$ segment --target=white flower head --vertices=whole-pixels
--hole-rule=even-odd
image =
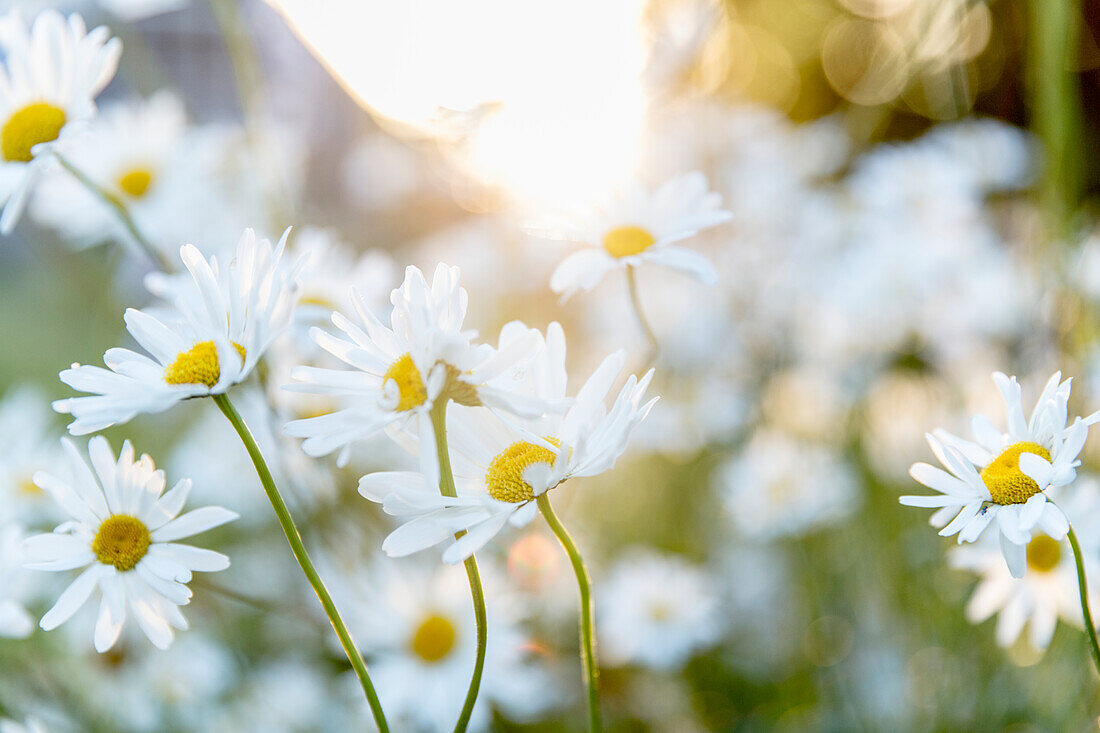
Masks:
[[[24,530],[21,525],[14,523],[0,524],[0,638],[26,638],[33,632],[34,622],[24,606],[27,585],[21,576],[26,572],[22,567],[22,543],[24,539]]]
[[[75,435],[90,433],[131,419],[138,414],[164,411],[183,399],[223,393],[249,375],[270,344],[290,323],[296,301],[302,258],[292,264],[283,260],[286,232],[276,247],[247,228],[241,238],[232,261],[222,270],[214,256],[208,260],[191,244],[181,248],[181,257],[191,276],[176,292],[172,309],[127,310],[124,319],[129,333],[151,356],[120,348],[109,349],[103,357],[107,368],[76,364],[60,373],[61,381],[80,391],[91,392],[94,396],[62,399],[54,402],[54,410],[75,416],[68,430]]]
[[[236,514],[220,507],[205,507],[180,515],[192,483],[184,478],[166,493],[165,472],[156,469],[148,454],[136,459],[133,447],[126,441],[116,461],[107,439],[97,435],[87,444],[90,466],[68,438],[62,441],[70,460],[73,481],[67,481],[41,471],[34,479],[72,518],[50,533],[28,537],[23,546],[25,568],[57,572],[85,567],[39,622],[43,630],[52,630],[73,616],[98,586],[102,595],[93,641],[98,652],[108,651],[116,642],[129,613],[156,647],[167,648],[174,638],[172,628],[185,630],[188,626],[178,607],[189,603],[192,571],[212,572],[226,569],[230,562],[224,555],[174,541],[209,530],[237,518]]]
[[[659,670],[671,671],[680,668],[694,653],[715,643],[721,635],[723,627],[719,596],[714,591],[716,584],[702,569],[695,567],[680,557],[659,555],[650,551],[632,552],[615,567],[602,585],[599,627],[601,650],[612,665],[637,664]]]
[[[941,495],[900,497],[903,505],[939,508],[932,519],[943,537],[958,534],[958,542],[974,542],[995,519],[998,528],[1002,551],[1013,577],[1022,577],[1026,568],[1026,547],[1037,529],[1059,541],[1070,528],[1064,513],[1047,498],[1046,490],[1072,484],[1090,425],[1100,421],[1100,412],[1067,425],[1070,380],[1061,381],[1061,372],[1055,373],[1047,383],[1029,419],[1025,419],[1020,387],[1015,378],[998,372],[992,376],[1006,403],[1007,431],[998,430],[985,415],[975,415],[970,424],[977,442],[967,441],[939,428],[926,437],[933,451],[947,471],[924,463],[915,463],[909,471],[912,477]]]
[[[384,540],[383,549],[392,556],[404,556],[450,539],[461,528],[469,532],[443,551],[444,562],[459,563],[489,541],[508,524],[523,526],[537,514],[536,498],[570,478],[596,475],[611,469],[625,450],[632,431],[645,418],[657,398],[642,402],[654,371],[638,379],[631,374],[608,410],[604,401],[625,365],[626,355],[621,351],[607,357],[582,386],[568,412],[508,422],[482,410],[455,411],[447,430],[453,453],[452,465],[458,497],[444,497],[439,494],[439,466],[421,453],[422,473],[382,472],[362,477],[358,489],[365,498],[381,503],[385,512],[408,520]],[[551,323],[537,356],[525,367],[522,382],[531,397],[549,401],[563,401],[566,395],[565,342],[560,324]],[[521,324],[509,324],[504,330],[522,328]]]
[[[710,190],[705,176],[700,172],[692,172],[673,178],[651,193],[638,183],[620,194],[616,199],[590,214],[582,221],[535,228],[537,233],[543,233],[553,238],[583,242],[589,246],[572,254],[559,264],[551,276],[551,289],[567,298],[581,290],[592,290],[608,271],[651,263],[679,270],[706,284],[717,282],[717,272],[709,261],[698,253],[675,244],[704,230],[729,220],[733,214],[721,208],[721,195]]]
[[[954,548],[949,557],[950,565],[977,573],[980,579],[965,609],[967,619],[976,625],[997,614],[995,638],[1000,647],[1010,647],[1027,630],[1027,639],[1034,650],[1045,650],[1049,645],[1059,620],[1078,628],[1083,628],[1083,623],[1075,561],[1068,540],[1053,538],[1038,530],[1026,546],[1027,573],[1021,578],[1014,578],[1007,569],[995,542],[985,539],[972,545]],[[1074,522],[1081,542],[1083,559],[1090,586],[1090,602],[1095,608],[1098,598],[1095,590],[1098,577],[1097,557],[1100,552],[1100,536],[1096,531],[1100,496],[1094,479],[1073,493],[1062,505],[1066,513]]]
[[[46,10],[38,15],[28,29],[17,11],[13,11],[0,18],[0,49],[5,57],[0,69],[0,205],[4,206],[0,221],[0,232],[8,234],[17,223],[29,193],[43,165],[51,162],[50,152],[64,143],[66,137],[95,114],[94,99],[115,75],[121,51],[121,42],[102,25],[88,32],[84,21],[77,13],[65,18],[55,10]]]
[[[310,334],[319,346],[351,367],[352,371],[304,366],[291,371],[296,381],[286,389],[336,397],[343,405],[336,412],[287,423],[286,434],[304,438],[303,448],[309,455],[321,456],[340,449],[339,464],[346,465],[351,444],[389,427],[411,427],[423,442],[431,439],[430,411],[439,398],[470,406],[484,406],[526,416],[540,415],[556,406],[528,397],[495,378],[531,356],[539,341],[538,331],[524,327],[502,329],[497,348],[471,343],[477,333],[462,329],[468,301],[466,292],[459,284],[459,268],[438,264],[430,287],[419,269],[408,266],[403,284],[392,292],[391,325],[387,327],[371,311],[361,294],[353,290],[352,297],[358,323],[335,311],[331,321],[344,334],[342,338],[315,327]],[[430,443],[421,452],[431,453]]]

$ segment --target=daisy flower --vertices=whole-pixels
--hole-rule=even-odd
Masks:
[[[1025,555],[1028,572],[1021,578],[1013,578],[1006,568],[996,543],[984,540],[969,546],[954,548],[948,558],[952,566],[978,573],[980,579],[966,607],[966,618],[976,625],[997,614],[995,639],[1002,648],[1012,645],[1026,630],[1029,643],[1035,650],[1045,650],[1049,645],[1059,620],[1083,629],[1083,622],[1075,563],[1069,543],[1065,538],[1056,539],[1040,531],[1027,543]],[[1100,552],[1095,524],[1100,496],[1093,481],[1063,504],[1066,514],[1073,519],[1079,531],[1087,576],[1090,581],[1090,604],[1095,607],[1098,599],[1094,589],[1098,580],[1096,560]],[[1091,522],[1095,525],[1087,531],[1083,522]]]
[[[456,568],[407,560],[351,569],[338,587],[352,613],[348,620],[362,646],[371,650],[371,670],[392,722],[401,721],[400,730],[419,731],[451,730],[466,695],[471,666],[476,654],[473,607],[463,592],[466,575]],[[474,707],[469,730],[490,731],[494,705],[513,719],[531,721],[561,700],[560,686],[536,660],[533,642],[520,626],[520,613],[513,597],[496,591],[498,580],[490,567],[485,575],[486,591],[493,602],[489,603],[487,645],[482,693]]]
[[[665,556],[643,551],[631,553],[614,568],[602,586],[599,626],[600,647],[607,661],[616,665],[633,663],[659,670],[671,671],[680,668],[693,654],[714,644],[720,637],[723,625],[718,595],[712,591],[716,584],[701,570],[677,556]]]
[[[51,506],[50,500],[33,482],[33,475],[39,469],[58,464],[62,452],[53,433],[53,414],[49,408],[49,400],[35,387],[16,387],[9,390],[0,401],[0,524],[12,520],[25,524],[32,524],[43,518]]]
[[[1029,419],[1025,418],[1020,387],[1015,378],[996,371],[992,376],[1005,401],[1007,432],[999,431],[985,415],[974,416],[970,424],[977,442],[961,439],[939,428],[927,436],[929,444],[946,471],[925,463],[915,463],[910,470],[911,477],[941,494],[930,496],[903,496],[900,500],[903,505],[938,508],[931,521],[940,527],[940,536],[958,535],[958,542],[974,542],[995,518],[1002,552],[1013,577],[1024,577],[1028,544],[1037,529],[1059,541],[1070,528],[1065,514],[1047,498],[1046,490],[1069,485],[1076,477],[1077,458],[1084,445],[1090,426],[1100,420],[1100,412],[1067,424],[1071,380],[1061,381],[1060,371],[1049,379]]]
[[[520,415],[538,415],[555,406],[527,397],[496,377],[529,357],[539,340],[538,331],[519,326],[502,330],[497,349],[471,343],[477,333],[462,330],[468,300],[466,290],[459,286],[459,268],[438,264],[430,287],[419,269],[408,266],[403,284],[391,293],[392,308],[389,328],[374,316],[361,293],[351,292],[359,324],[335,311],[330,320],[345,336],[336,336],[318,328],[311,329],[311,337],[323,349],[350,366],[353,370],[300,366],[291,372],[297,383],[286,386],[288,390],[332,396],[342,401],[342,408],[327,414],[289,422],[285,428],[288,435],[304,438],[303,449],[311,456],[321,456],[340,449],[339,465],[347,465],[350,445],[389,427],[411,429],[423,441],[432,440],[430,411],[438,399],[450,399],[461,405],[489,407]],[[424,455],[435,452],[430,443],[421,451]]]
[[[187,135],[187,120],[181,98],[163,90],[146,100],[136,99],[104,106],[90,132],[72,141],[65,151],[66,160],[104,191],[123,203],[139,229],[158,245],[189,240],[182,232],[195,232],[196,206],[202,204],[203,191],[213,188],[197,170],[201,159]],[[59,169],[42,180],[29,209],[35,220],[59,231],[74,247],[88,247],[110,238],[127,241],[133,237],[114,211],[97,194],[67,171]]]
[[[17,12],[10,12],[0,19],[0,49],[5,57],[0,69],[0,175],[0,205],[4,206],[0,221],[0,232],[8,234],[17,223],[28,195],[43,166],[50,162],[49,153],[63,144],[73,131],[95,114],[94,98],[111,80],[116,72],[121,51],[121,41],[109,37],[109,30],[101,25],[88,33],[83,19],[77,13],[65,18],[54,9],[39,14],[28,29]]]
[[[583,220],[569,225],[542,227],[535,230],[552,238],[583,242],[589,246],[572,254],[559,264],[551,276],[551,289],[567,298],[580,290],[592,290],[609,271],[651,263],[679,270],[706,284],[717,282],[717,274],[712,264],[698,253],[675,244],[704,230],[729,220],[733,214],[721,208],[721,195],[710,190],[705,176],[698,171],[673,178],[651,193],[637,183],[607,205],[591,213]]]
[[[654,371],[650,370],[641,380],[630,375],[608,411],[604,400],[625,365],[626,355],[621,351],[607,357],[582,387],[567,412],[507,422],[483,410],[454,411],[448,428],[457,498],[439,495],[439,466],[421,457],[422,472],[379,472],[362,477],[358,489],[365,498],[381,503],[387,513],[409,519],[385,539],[383,549],[391,556],[404,556],[452,538],[460,528],[469,532],[444,550],[443,560],[448,563],[462,562],[508,525],[523,526],[537,514],[536,497],[574,477],[594,476],[611,469],[626,447],[633,429],[646,416],[657,398],[641,403]],[[551,323],[538,353],[519,375],[505,375],[506,380],[519,381],[533,398],[561,403],[566,397],[565,342],[560,324]],[[523,328],[517,324],[509,324],[504,330]]]
[[[88,442],[89,466],[70,440],[63,440],[74,477],[70,482],[41,471],[33,479],[73,518],[50,533],[29,537],[24,544],[24,567],[51,572],[85,568],[39,622],[42,629],[50,631],[74,616],[98,586],[103,596],[94,635],[95,649],[103,653],[116,643],[129,611],[147,637],[157,648],[168,648],[174,639],[172,628],[185,630],[188,624],[177,607],[189,603],[192,571],[212,572],[227,569],[229,558],[216,552],[174,542],[182,538],[201,533],[237,518],[236,514],[218,506],[203,507],[179,516],[191,487],[190,479],[182,479],[166,493],[165,475],[146,454],[136,460],[132,445],[126,441],[116,461],[107,440],[99,435]]]
[[[68,430],[75,435],[86,434],[132,419],[136,414],[162,412],[184,399],[223,393],[247,377],[272,341],[290,324],[297,295],[301,258],[293,265],[283,260],[286,232],[276,248],[247,228],[239,241],[234,259],[222,270],[214,256],[207,261],[194,245],[185,245],[179,253],[192,278],[179,291],[171,311],[127,309],[124,318],[128,332],[152,357],[122,348],[109,349],[103,357],[107,368],[76,364],[60,373],[61,381],[80,391],[95,395],[54,401],[54,410],[75,416]]]

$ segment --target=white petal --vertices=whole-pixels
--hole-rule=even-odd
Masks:
[[[39,626],[46,631],[52,630],[72,617],[86,602],[97,585],[102,571],[102,565],[93,565],[80,574],[62,593],[55,604],[42,618]]]
[[[165,542],[187,537],[204,532],[238,518],[238,514],[222,507],[212,506],[197,509],[187,513],[167,523],[150,534],[154,542]]]

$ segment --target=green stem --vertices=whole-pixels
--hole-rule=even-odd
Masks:
[[[55,153],[55,157],[63,167],[91,192],[97,196],[112,209],[138,246],[158,268],[167,273],[171,273],[175,270],[162,253],[143,236],[132,217],[125,203],[117,196],[101,187],[85,173],[77,168],[62,155]]]
[[[1068,537],[1074,556],[1076,567],[1083,618],[1090,642],[1093,659],[1100,673],[1100,646],[1089,606],[1087,584],[1083,559],[1080,547],[1074,531],[1070,526]]]
[[[594,629],[594,607],[591,595],[591,583],[582,558],[573,540],[556,515],[550,503],[548,493],[544,493],[537,498],[537,504],[548,524],[562,545],[570,559],[577,581],[580,599],[580,630],[581,652],[588,698],[589,716],[589,730],[594,732],[601,730],[599,699],[599,671],[596,651]]]
[[[389,729],[382,709],[365,664],[345,624],[309,556],[288,508],[277,487],[270,471],[249,428],[230,402],[226,394],[213,395],[214,401],[235,429],[247,450],[295,557],[320,601],[361,684],[380,732],[388,733]]]
[[[1030,110],[1033,130],[1043,142],[1045,158],[1039,193],[1050,235],[1056,239],[1070,235],[1070,220],[1079,198],[1082,160],[1080,137],[1083,116],[1077,78],[1072,66],[1077,62],[1078,19],[1080,14],[1079,0],[1030,0],[1028,4],[1030,36]]]
[[[638,291],[634,266],[628,265],[626,269],[626,273],[631,301],[639,324],[649,344],[649,350],[645,363],[647,367],[655,361],[659,353],[659,342],[644,313]]]
[[[467,729],[479,691],[485,663],[487,636],[487,619],[485,598],[478,568],[475,557],[471,555],[464,563],[470,586],[475,615],[477,642],[475,666],[461,713],[455,727],[455,733],[461,733]],[[449,455],[446,431],[446,418],[447,398],[441,398],[432,408],[431,414],[440,472],[440,493],[448,498],[457,496]],[[458,539],[465,535],[465,531],[459,531],[454,537]]]

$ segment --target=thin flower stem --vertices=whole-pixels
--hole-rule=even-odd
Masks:
[[[277,487],[270,471],[249,428],[229,400],[226,394],[213,395],[215,403],[233,426],[244,444],[253,462],[259,477],[296,559],[320,601],[361,684],[380,732],[388,733],[389,729],[387,722],[364,661],[354,641],[309,556],[288,508]]]
[[[1068,537],[1073,552],[1076,567],[1083,618],[1090,642],[1093,659],[1099,673],[1100,671],[1100,647],[1088,600],[1087,584],[1082,553],[1074,529],[1070,527]]]
[[[476,642],[477,648],[475,666],[461,713],[455,727],[455,733],[462,733],[467,729],[479,691],[485,662],[487,637],[487,619],[485,598],[478,568],[475,557],[471,555],[464,563],[468,578],[474,607],[476,626]],[[447,399],[441,398],[432,408],[431,414],[440,472],[440,493],[448,498],[457,496],[449,455],[446,431],[446,417]],[[455,534],[456,540],[465,534],[465,530]]]
[[[537,504],[548,524],[562,545],[570,559],[577,581],[580,599],[580,630],[581,652],[588,698],[589,716],[589,730],[593,732],[601,730],[601,722],[599,700],[599,674],[594,631],[594,607],[591,595],[591,583],[582,558],[573,540],[554,512],[546,492],[537,498]]]
[[[101,187],[86,174],[75,166],[62,155],[55,153],[55,157],[62,166],[90,191],[111,207],[119,219],[144,253],[162,272],[170,273],[175,270],[164,255],[145,238],[138,228],[125,203],[115,195]]]
[[[660,346],[658,340],[644,313],[637,287],[635,269],[634,265],[627,265],[626,273],[631,301],[640,326],[649,344],[649,350],[645,362],[645,367],[651,366],[659,354]]]

